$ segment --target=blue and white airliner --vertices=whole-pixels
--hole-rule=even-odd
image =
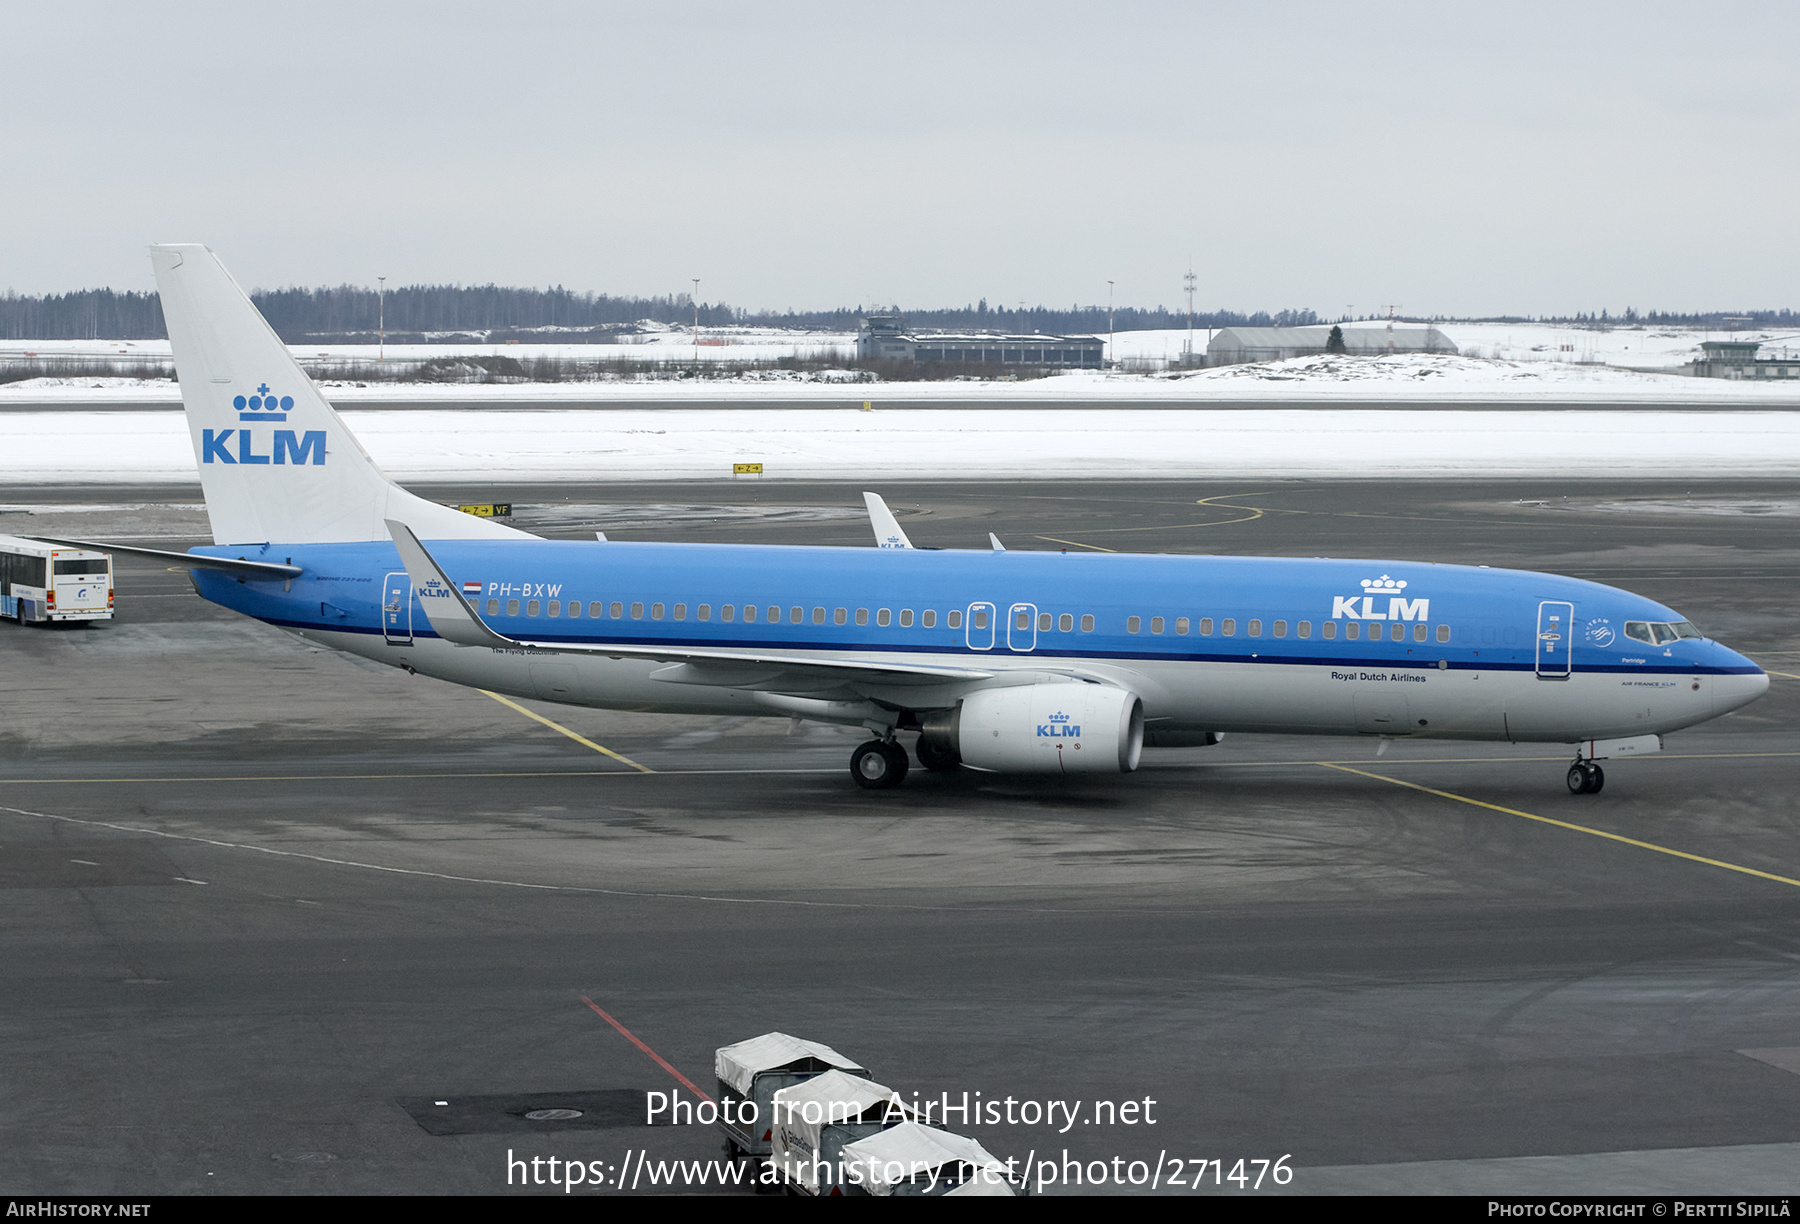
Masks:
[[[1658,750],[1664,734],[1731,712],[1765,693],[1769,676],[1665,606],[1610,586],[1550,574],[1414,562],[1027,552],[915,549],[878,496],[868,495],[875,548],[703,545],[546,540],[424,500],[395,486],[373,462],[210,250],[195,244],[151,249],[215,544],[178,555],[203,597],[313,641],[454,683],[553,702],[648,712],[789,717],[866,728],[849,773],[865,789],[896,786],[909,770],[905,739],[926,769],[1058,774],[1132,772],[1144,746],[1205,746],[1229,732],[1558,743],[1574,746],[1569,789],[1594,794],[1605,782],[1598,760]]]

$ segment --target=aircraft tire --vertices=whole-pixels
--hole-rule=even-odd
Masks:
[[[1588,792],[1588,776],[1583,762],[1577,762],[1569,768],[1566,779],[1570,794],[1583,794]]]
[[[1590,781],[1587,793],[1596,795],[1602,791],[1605,781],[1604,771],[1598,763],[1591,763],[1590,768]]]
[[[860,787],[871,790],[888,789],[899,785],[908,771],[907,754],[895,743],[871,740],[858,747],[852,755],[850,770],[853,778]]]

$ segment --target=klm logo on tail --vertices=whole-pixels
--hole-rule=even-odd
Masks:
[[[299,431],[278,429],[260,445],[254,430],[241,427],[234,429],[203,429],[201,462],[236,465],[304,465],[309,461],[317,467],[326,463],[326,430]],[[232,401],[241,422],[253,423],[285,422],[294,405],[293,396],[274,394],[265,381],[250,396],[236,395]]]

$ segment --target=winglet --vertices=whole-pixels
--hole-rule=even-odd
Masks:
[[[423,546],[410,528],[403,523],[390,519],[384,520],[434,632],[441,638],[459,645],[504,648],[523,648],[522,644],[494,632],[483,623],[472,606]]]
[[[992,550],[997,552],[1006,551],[1005,547],[994,533],[990,531],[989,536]]]
[[[881,496],[872,492],[863,493],[878,547],[886,549],[910,549],[914,547]]]

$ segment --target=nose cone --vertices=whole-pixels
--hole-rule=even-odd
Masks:
[[[1715,659],[1710,663],[1721,670],[1712,677],[1713,708],[1715,716],[1737,709],[1761,697],[1769,690],[1770,676],[1749,659],[1714,642]]]

